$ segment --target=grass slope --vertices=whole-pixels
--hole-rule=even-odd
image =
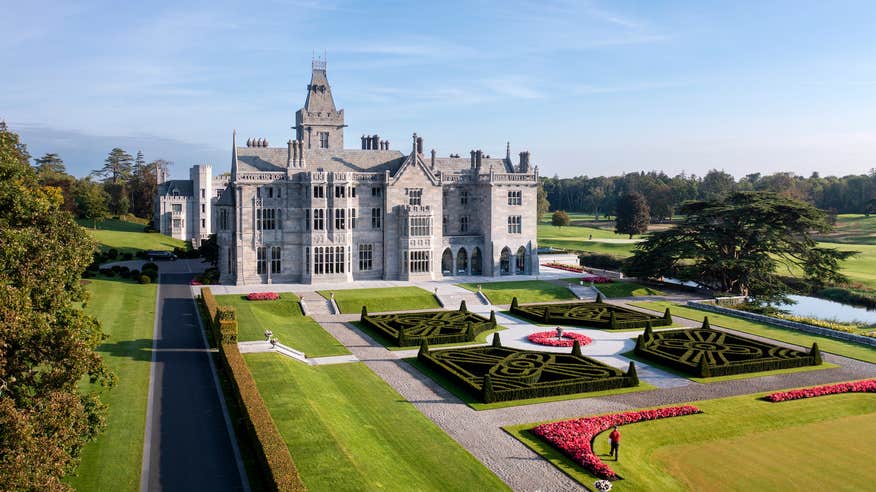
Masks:
[[[513,298],[517,297],[519,303],[547,302],[557,300],[570,300],[576,298],[565,285],[545,281],[534,280],[528,281],[489,282],[481,284],[473,283],[457,284],[470,291],[477,292],[478,285],[482,285],[482,291],[493,304],[510,304]]]
[[[116,248],[121,253],[129,252],[134,253],[141,250],[171,250],[175,247],[185,247],[185,242],[159,233],[144,233],[142,224],[126,221],[113,219],[97,223],[98,229],[91,229],[92,224],[87,221],[80,221],[81,225],[86,228],[91,237],[104,249]]]
[[[312,491],[369,490],[508,490],[499,479],[362,363],[321,366],[307,366],[274,354],[245,354],[259,389],[291,453],[306,486]]]
[[[607,284],[599,284],[594,286],[607,297],[612,298],[641,296],[660,295],[664,294],[661,291],[632,282],[622,282],[617,281]]]
[[[870,436],[876,427],[876,396],[869,394],[845,394],[779,403],[769,403],[750,395],[696,402],[703,414],[638,423],[621,427],[622,441],[620,460],[607,462],[624,480],[614,482],[614,491],[729,490],[790,490],[805,489],[826,479],[841,490],[868,490],[876,478],[876,467],[872,467],[872,457],[876,450],[876,440],[844,438],[850,429]],[[534,424],[506,428],[506,430],[544,456],[574,478],[589,486],[596,480],[575,464],[527,432]],[[607,431],[594,438],[594,452],[604,460],[608,454]]]
[[[156,285],[143,285],[117,281],[92,279],[87,287],[92,297],[85,310],[100,320],[103,332],[110,336],[98,349],[106,363],[118,377],[118,383],[110,390],[102,389],[102,400],[109,405],[106,431],[83,449],[81,463],[74,477],[67,482],[78,491],[137,491],[139,487],[150,371],[156,295]]]
[[[300,309],[297,296],[291,293],[281,293],[279,301],[250,301],[241,295],[225,295],[215,296],[219,305],[229,305],[236,308],[239,328],[239,341],[249,341],[264,340],[264,331],[270,329],[282,344],[304,352],[307,357],[315,357],[350,354],[347,349],[310,317],[304,316]]]
[[[378,312],[427,309],[440,309],[441,307],[432,293],[417,287],[401,287],[321,291],[317,292],[328,300],[333,291],[335,295],[335,300],[342,313],[359,313],[363,305],[367,306],[368,313]]]
[[[700,322],[708,315],[711,324],[769,338],[780,341],[810,348],[813,342],[817,342],[820,350],[831,353],[872,363],[876,363],[876,348],[861,345],[818,335],[810,334],[780,327],[750,321],[726,315],[718,314],[681,306],[670,302],[638,302],[630,304],[637,307],[663,312],[668,306],[673,316],[678,316]]]

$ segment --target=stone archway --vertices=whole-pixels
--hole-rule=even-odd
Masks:
[[[453,261],[452,252],[450,248],[446,248],[442,254],[441,269],[443,275],[453,275]]]
[[[471,265],[471,275],[483,275],[483,260],[481,251],[479,247],[475,247],[472,253],[470,261]]]
[[[468,256],[467,252],[464,248],[460,248],[457,253],[456,266],[456,274],[467,274],[469,265],[468,260]]]
[[[516,255],[515,274],[526,274],[526,249],[522,246],[518,248]]]
[[[511,256],[512,256],[510,248],[506,246],[501,250],[500,257],[500,275],[507,275],[511,274]]]

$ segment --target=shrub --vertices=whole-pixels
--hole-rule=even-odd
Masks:
[[[147,275],[141,275],[139,278],[138,282],[141,284],[150,284],[152,281],[151,277]]]
[[[133,259],[133,254],[129,252],[126,252],[122,255],[122,259],[125,261],[129,261]]]
[[[579,255],[579,261],[581,266],[609,270],[618,270],[622,267],[623,260],[617,257],[611,255],[585,252]]]
[[[131,277],[131,275],[130,270],[126,269],[123,270],[119,272],[119,273],[121,277],[127,279]]]
[[[119,265],[112,265],[114,266],[110,267],[111,270],[116,273],[120,273],[122,267]]]
[[[116,271],[115,271],[111,269],[104,269],[100,272],[104,275],[108,277],[112,278],[116,276]]]
[[[113,248],[112,248],[105,252],[107,258],[110,259],[115,259],[117,258],[119,253],[117,249]]]
[[[639,382],[636,367],[634,361],[631,360],[629,364],[628,371],[627,370],[626,376],[635,382],[634,386],[637,386]]]
[[[151,270],[158,271],[159,268],[157,264],[153,262],[145,262],[141,268],[143,272]]]
[[[129,272],[130,278],[137,280],[141,276],[141,272],[139,270],[135,269],[134,269]]]
[[[613,329],[644,328],[649,321],[655,326],[666,326],[672,323],[671,319],[662,318],[637,311],[610,304],[595,302],[581,302],[575,303],[538,304],[514,307],[513,306],[510,313],[546,324],[561,324]]]
[[[158,278],[158,271],[156,270],[144,270],[143,269],[142,274],[148,277],[149,277],[152,282],[156,282]]]

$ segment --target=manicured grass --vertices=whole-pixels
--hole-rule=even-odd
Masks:
[[[318,291],[324,298],[329,299],[333,291],[335,295],[335,301],[342,313],[360,313],[363,305],[367,306],[368,313],[395,311],[429,309],[441,309],[440,305],[432,293],[417,287],[401,287],[337,290],[331,291]]]
[[[656,295],[663,295],[661,291],[632,282],[620,281],[616,281],[606,284],[598,284],[594,286],[608,298],[643,296]]]
[[[98,389],[84,383],[84,390],[100,390],[102,401],[108,405],[107,429],[95,440],[83,448],[81,465],[67,482],[78,491],[138,491],[144,438],[157,286],[153,284],[145,285],[119,281],[91,279],[87,287],[92,297],[85,308],[86,312],[98,318],[102,331],[110,336],[98,349],[107,365],[118,376],[118,382],[112,389]]]
[[[513,298],[517,297],[519,303],[529,303],[577,299],[565,285],[539,280],[531,280],[529,281],[489,282],[480,284],[474,283],[457,284],[461,287],[473,292],[477,292],[478,285],[482,285],[482,291],[492,304],[510,304]]]
[[[265,340],[264,331],[270,329],[282,344],[304,352],[307,357],[317,357],[350,354],[346,348],[311,318],[303,315],[296,295],[291,293],[281,293],[278,301],[248,301],[244,295],[227,295],[215,296],[219,305],[228,305],[236,307],[239,331],[238,340],[243,341]]]
[[[827,235],[818,236],[820,241],[851,244],[861,244],[876,245],[876,215],[872,215],[868,217],[862,214],[839,214],[837,218],[834,231]]]
[[[876,467],[872,467],[872,457],[876,450],[876,440],[843,438],[851,428],[859,435],[871,435],[876,428],[876,398],[868,394],[845,394],[779,403],[771,403],[758,399],[761,394],[695,402],[703,414],[644,422],[622,426],[621,459],[616,462],[608,458],[607,431],[594,438],[594,452],[609,464],[624,479],[613,483],[615,491],[637,490],[648,491],[693,490],[792,490],[809,488],[812,484],[832,480],[839,490],[868,490],[876,478]],[[595,479],[576,464],[528,432],[536,423],[504,428],[582,484],[591,486]]]
[[[288,446],[299,472],[309,490],[509,490],[498,478],[362,363],[321,366],[307,366],[275,354],[263,353],[245,355],[260,392]]]
[[[769,338],[780,341],[805,347],[811,347],[813,342],[817,342],[821,351],[827,352],[868,362],[876,363],[876,348],[861,345],[818,335],[806,333],[742,319],[686,307],[669,302],[635,302],[630,305],[638,307],[663,312],[668,306],[673,316],[678,316],[700,322],[708,315],[711,324]]]
[[[81,225],[86,228],[91,237],[105,249],[115,248],[121,253],[129,252],[134,253],[141,250],[171,250],[175,247],[185,247],[185,242],[159,233],[144,233],[142,224],[120,220],[108,220],[98,223],[98,229],[91,229],[92,224],[87,221],[80,221]]]
[[[637,387],[622,388],[609,390],[536,398],[490,403],[479,402],[468,393],[457,386],[452,380],[418,360],[416,357],[402,359],[407,363],[414,367],[419,371],[429,377],[473,409],[479,411],[559,401],[616,395],[636,392],[654,390],[658,388],[640,381]]]

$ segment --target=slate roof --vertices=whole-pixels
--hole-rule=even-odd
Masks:
[[[306,170],[311,171],[344,172],[383,172],[388,169],[392,175],[399,169],[406,156],[399,151],[389,150],[327,149],[306,149],[304,154]],[[288,149],[284,147],[278,148],[237,147],[237,172],[270,172],[285,171],[288,157]]]
[[[158,189],[158,193],[160,196],[173,195],[175,190],[179,196],[194,196],[193,189],[193,184],[191,180],[169,180],[159,185]]]

